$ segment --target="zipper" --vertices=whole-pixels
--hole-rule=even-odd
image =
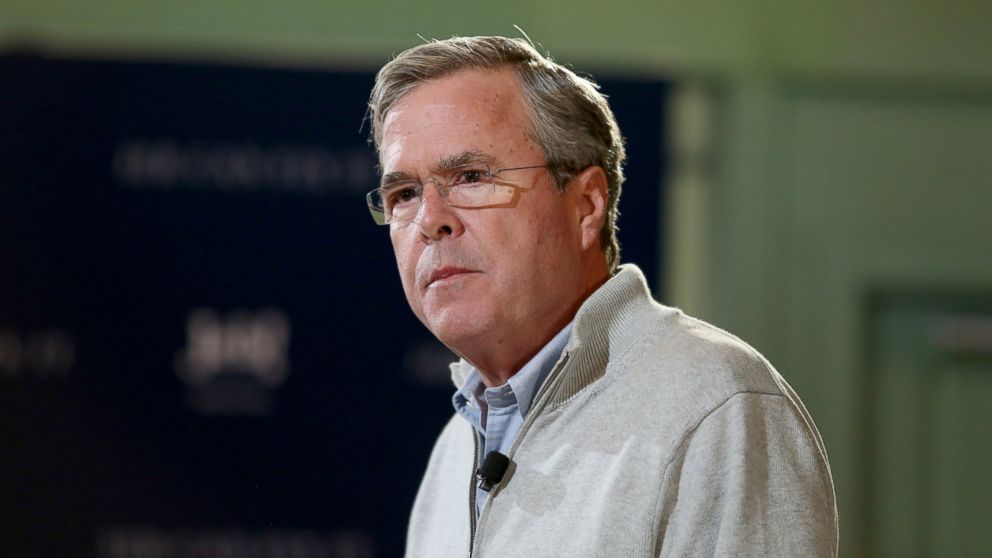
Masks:
[[[473,464],[470,476],[469,493],[470,538],[469,543],[469,551],[468,556],[471,558],[474,550],[474,543],[477,526],[476,498],[476,472],[479,467],[480,439],[480,433],[473,428],[474,455],[473,460]]]
[[[561,372],[565,367],[571,354],[566,351],[556,366],[548,376],[535,396],[528,416],[517,433],[515,439],[508,452],[508,457],[512,458],[525,433],[539,414],[539,404],[544,396],[555,383]],[[473,466],[469,491],[470,537],[469,558],[472,558],[477,527],[476,496],[476,480],[475,473],[479,466],[481,434],[473,428],[474,453]],[[489,507],[494,494],[490,493],[485,506]]]
[[[570,353],[566,351],[563,356],[555,367],[545,380],[537,393],[534,397],[531,407],[530,412],[518,431],[514,440],[508,452],[508,457],[513,458],[519,445],[532,424],[541,413],[543,409],[541,405],[544,396],[556,382],[561,372],[569,361]]]
[[[549,375],[534,398],[530,414],[537,415],[534,412],[537,408],[543,396],[555,382],[556,378],[564,368],[568,361],[570,356],[570,352],[565,352],[565,353],[554,370]],[[523,425],[521,425],[521,430],[523,430]],[[519,440],[519,432],[517,437]]]

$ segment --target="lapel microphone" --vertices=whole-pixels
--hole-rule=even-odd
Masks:
[[[486,455],[481,465],[476,472],[476,477],[478,481],[478,488],[484,491],[488,492],[497,484],[501,481],[507,469],[510,462],[509,458],[505,455],[496,451],[492,451]]]

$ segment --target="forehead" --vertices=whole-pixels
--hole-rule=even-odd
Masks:
[[[380,162],[384,172],[426,168],[443,159],[464,152],[478,152],[498,162],[516,159],[532,162],[531,154],[541,154],[529,136],[530,118],[518,79],[509,70],[466,70],[419,85],[398,100],[384,119],[382,141],[380,147]]]

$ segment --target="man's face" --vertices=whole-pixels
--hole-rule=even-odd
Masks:
[[[405,294],[414,313],[443,342],[482,368],[501,351],[518,351],[539,337],[552,335],[570,319],[581,288],[579,284],[581,240],[579,198],[567,192],[559,195],[548,172],[541,168],[507,172],[498,179],[521,187],[513,203],[497,207],[456,208],[446,205],[431,182],[425,184],[422,209],[413,223],[391,223],[390,234]],[[528,136],[529,118],[517,78],[508,71],[468,70],[422,84],[401,98],[385,118],[380,153],[383,174],[398,173],[421,179],[442,175],[440,167],[468,154],[489,164],[491,170],[545,164],[541,148]]]

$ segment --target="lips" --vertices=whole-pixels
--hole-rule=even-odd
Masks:
[[[461,275],[473,273],[477,273],[475,270],[454,266],[443,266],[434,270],[429,277],[426,286],[429,287],[437,282],[442,281]]]

